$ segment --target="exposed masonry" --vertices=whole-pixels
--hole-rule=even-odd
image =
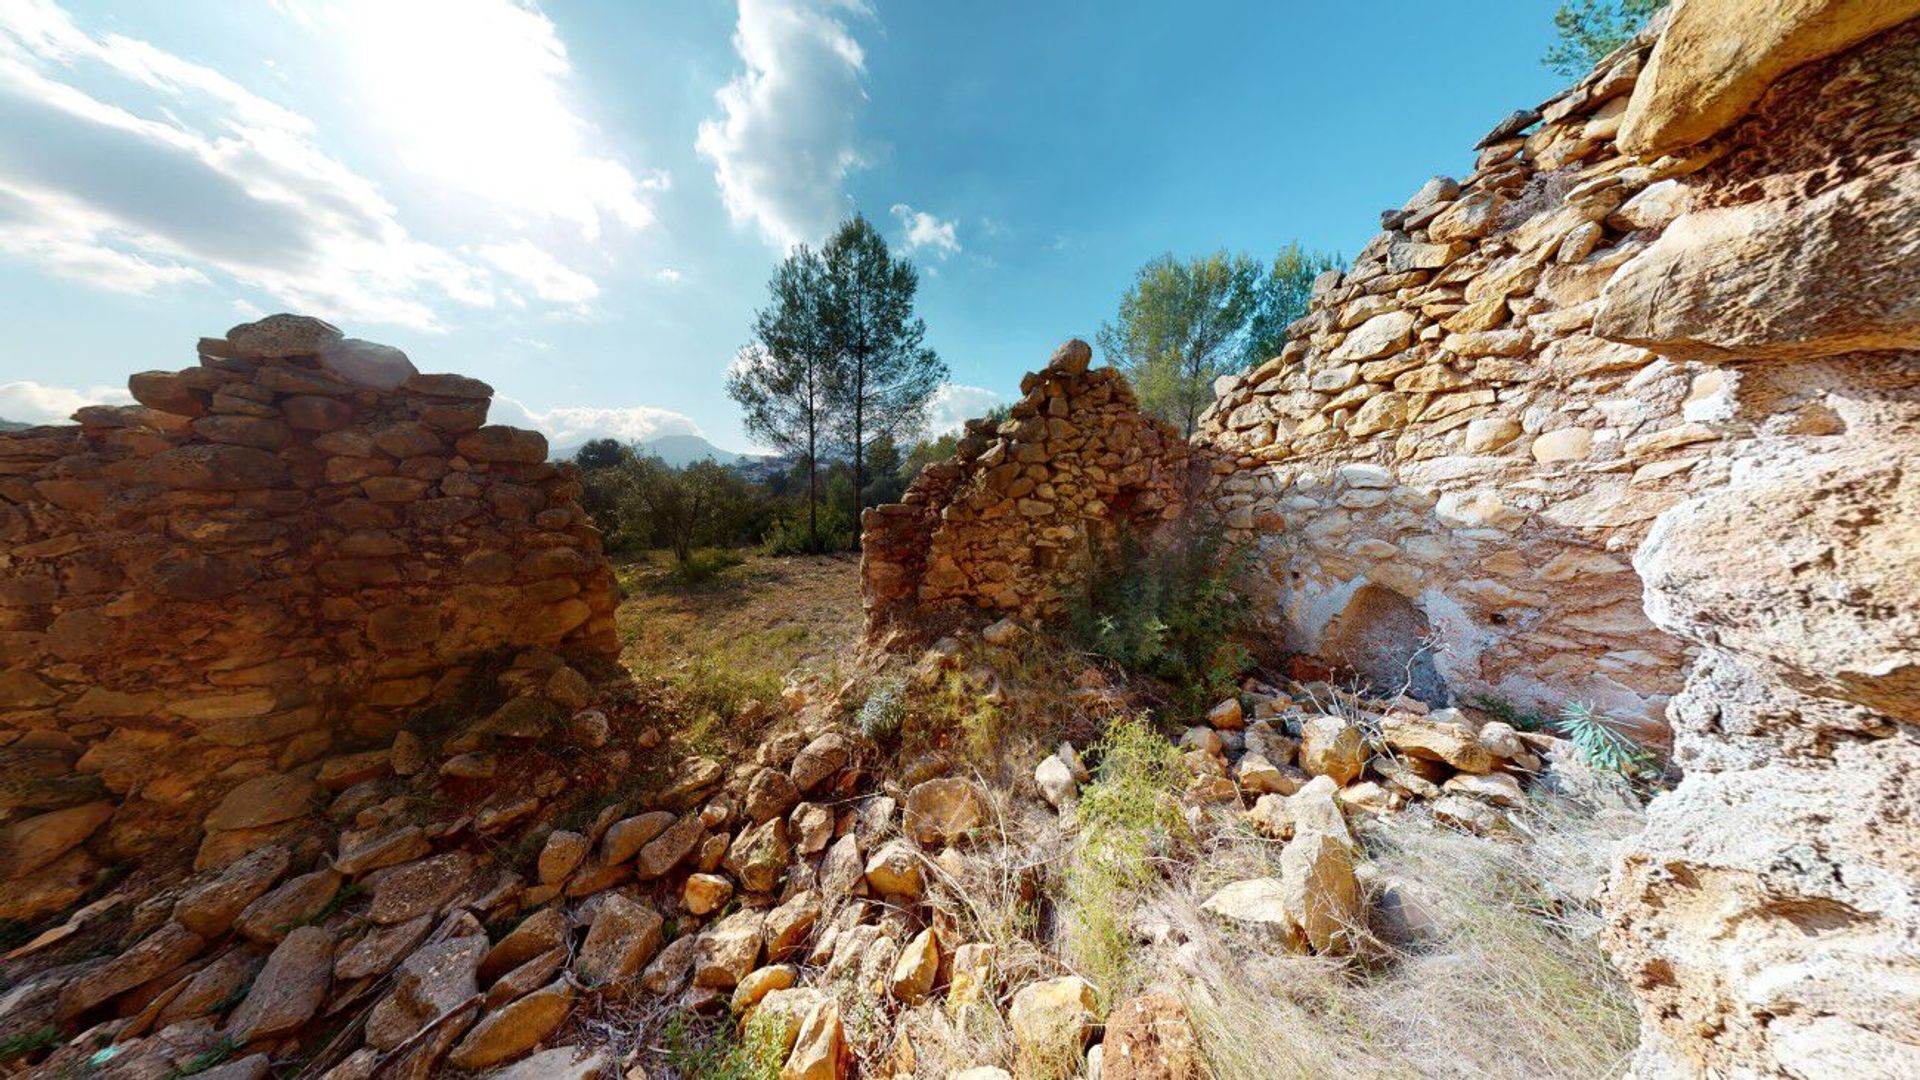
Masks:
[[[572,467],[549,465],[542,435],[485,423],[491,388],[465,376],[417,374],[399,350],[348,340],[319,320],[279,315],[200,343],[199,367],[131,376],[137,406],[82,408],[77,424],[0,434],[0,812],[13,819],[89,806],[91,844],[55,849],[51,866],[7,860],[0,918],[27,918],[65,905],[102,865],[147,851],[181,831],[225,786],[266,769],[287,769],[350,745],[387,745],[401,721],[450,694],[480,655],[532,646],[605,654],[614,648],[612,577],[580,506]]]

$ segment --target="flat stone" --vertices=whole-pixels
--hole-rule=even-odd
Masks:
[[[378,923],[391,924],[405,922],[424,913],[438,913],[470,883],[475,869],[473,856],[465,852],[449,852],[387,871],[375,887],[369,917]]]
[[[348,383],[383,390],[396,389],[418,372],[404,352],[396,348],[358,339],[343,339],[330,344],[320,352],[320,362],[323,369]]]
[[[324,1002],[331,983],[333,934],[322,928],[309,926],[294,930],[275,948],[246,996],[227,1023],[228,1037],[241,1044],[294,1032],[312,1018]]]
[[[589,985],[619,982],[637,974],[659,951],[662,941],[663,918],[646,905],[617,894],[610,894],[601,902],[573,968],[574,974]]]
[[[267,316],[257,321],[236,326],[227,332],[228,355],[241,359],[281,359],[293,357],[318,355],[343,338],[339,329],[317,318],[286,313]]]
[[[276,773],[252,778],[233,788],[203,822],[208,830],[225,830],[253,828],[276,824],[306,815],[314,810],[323,795],[315,781],[290,774]]]
[[[285,846],[274,845],[259,848],[227,866],[217,874],[189,886],[174,906],[174,918],[192,931],[207,937],[214,937],[226,932],[244,909],[261,896],[287,871],[291,864],[291,854]]]
[[[169,921],[132,947],[67,983],[59,997],[56,1014],[61,1020],[69,1020],[123,993],[172,971],[199,953],[206,943],[204,938],[180,925]]]

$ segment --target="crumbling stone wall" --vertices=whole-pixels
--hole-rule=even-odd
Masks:
[[[1235,463],[1215,488],[1214,509],[1262,554],[1269,578],[1268,623],[1291,649],[1339,669],[1432,669],[1436,689],[1455,700],[1500,699],[1543,714],[1579,698],[1655,732],[1684,666],[1685,642],[1655,630],[1645,616],[1630,558],[1656,516],[1690,493],[1725,481],[1728,441],[1741,427],[1728,411],[1724,376],[1705,364],[1598,337],[1591,327],[1601,289],[1684,209],[1689,191],[1680,180],[1702,162],[1681,156],[1642,163],[1619,152],[1613,141],[1652,44],[1650,33],[1554,100],[1506,119],[1482,141],[1475,169],[1461,181],[1436,177],[1395,212],[1344,273],[1324,274],[1281,356],[1222,386],[1200,437]],[[1364,627],[1379,589],[1401,595],[1431,629],[1425,643],[1401,635],[1385,649],[1351,650],[1348,641],[1380,642]]]
[[[1073,584],[1084,579],[1087,555],[1100,545],[1112,545],[1122,527],[1147,535],[1187,509],[1188,449],[1174,428],[1144,416],[1123,376],[1112,368],[1089,370],[1091,348],[1076,339],[1060,347],[1044,370],[1027,376],[1008,420],[996,427],[978,420],[970,423],[953,460],[927,467],[897,504],[868,509],[862,516],[863,586],[870,634],[914,611],[981,607],[1035,617],[1056,613]]]
[[[1920,3],[1741,3],[1687,0],[1654,54],[1650,79],[1634,95],[1623,140],[1642,153],[1682,153],[1708,160],[1680,182],[1690,209],[1611,280],[1598,301],[1596,332],[1685,362],[1711,364],[1726,386],[1730,422],[1742,430],[1728,481],[1664,512],[1635,557],[1652,622],[1701,650],[1669,713],[1683,782],[1650,806],[1646,830],[1625,845],[1607,892],[1612,952],[1643,1001],[1640,1080],[1701,1076],[1920,1076],[1920,466]]]
[[[491,388],[465,376],[418,374],[399,350],[351,340],[321,321],[282,314],[201,342],[199,367],[131,376],[136,406],[83,408],[70,425],[0,435],[0,838],[0,918],[27,919],[70,903],[103,865],[144,852],[177,835],[209,801],[248,776],[295,767],[346,745],[387,745],[400,722],[453,692],[476,656],[529,645],[590,654],[614,650],[612,580],[570,466],[549,465],[542,435],[485,423]]]

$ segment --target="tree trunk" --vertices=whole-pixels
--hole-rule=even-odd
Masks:
[[[859,520],[863,502],[864,478],[864,414],[866,390],[865,350],[862,346],[857,360],[855,378],[853,462],[854,477],[853,492],[854,548],[858,548]]]

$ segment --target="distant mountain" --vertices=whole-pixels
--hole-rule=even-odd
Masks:
[[[681,468],[698,461],[710,459],[720,464],[739,467],[753,464],[762,460],[759,456],[742,454],[720,448],[699,435],[683,434],[667,434],[633,444],[642,452],[656,455],[669,466]],[[553,448],[551,455],[555,460],[573,460],[585,441],[570,446]]]
[[[7,431],[17,431],[24,430],[34,425],[29,424],[0,418],[0,432]]]

